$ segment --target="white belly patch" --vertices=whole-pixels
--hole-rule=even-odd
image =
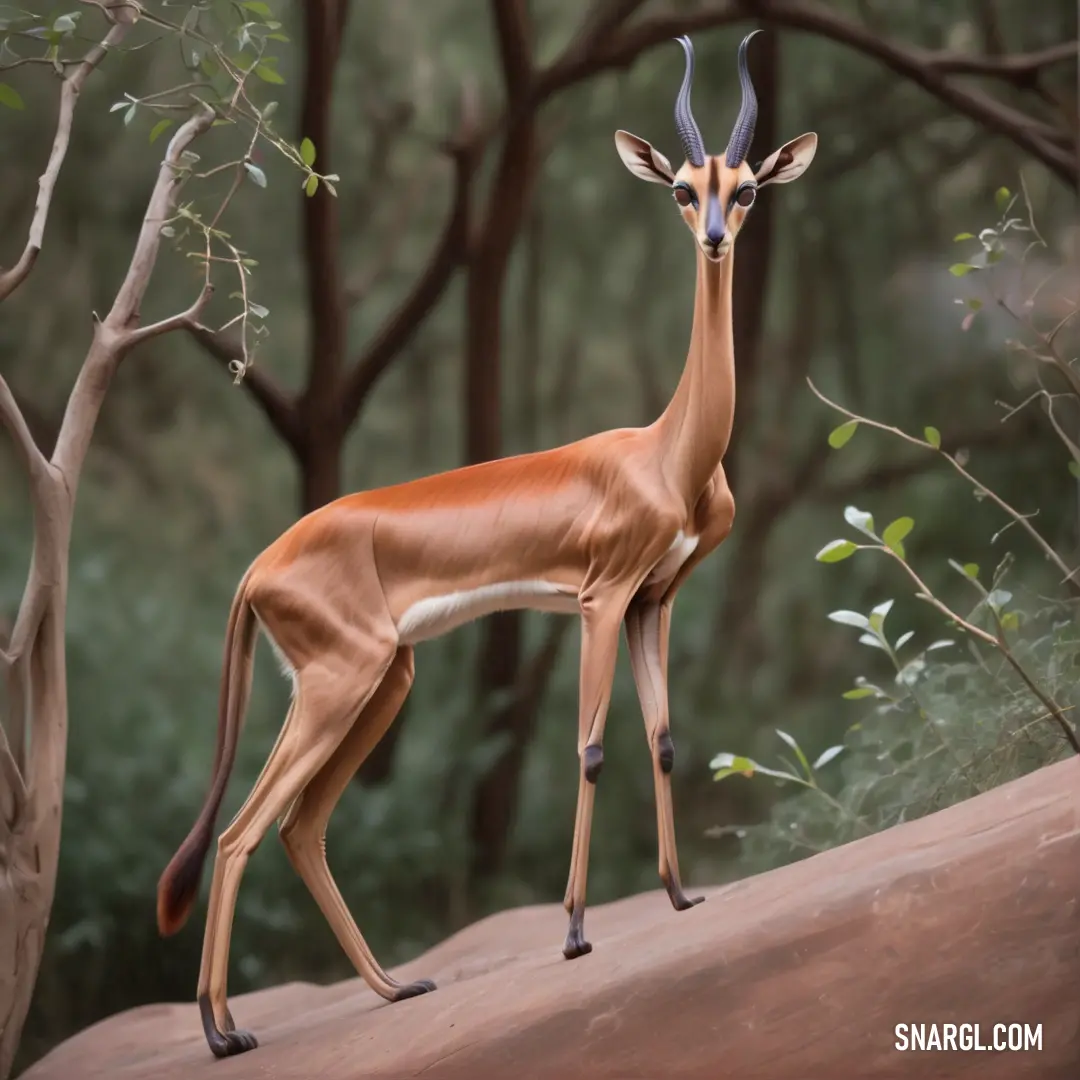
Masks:
[[[651,584],[661,581],[665,581],[673,577],[695,550],[699,542],[699,536],[687,536],[683,530],[679,530],[668,551],[660,560],[646,578],[643,584]]]
[[[489,584],[472,589],[425,598],[409,606],[396,624],[401,644],[412,644],[439,636],[461,625],[497,611],[524,608],[535,610],[568,614],[579,613],[577,594],[563,587],[541,580],[523,580]]]

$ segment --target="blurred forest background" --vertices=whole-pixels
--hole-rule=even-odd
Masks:
[[[249,288],[269,330],[239,386],[227,373],[238,354],[234,332],[175,333],[142,345],[119,371],[98,425],[75,520],[67,636],[71,720],[59,876],[46,953],[21,1053],[24,1063],[95,1018],[144,1002],[193,998],[204,907],[177,938],[159,941],[154,924],[155,881],[194,818],[209,782],[224,626],[234,588],[252,558],[299,515],[336,495],[655,419],[676,384],[689,335],[694,269],[693,245],[665,192],[633,180],[616,157],[612,134],[623,126],[678,159],[672,112],[683,60],[670,35],[690,28],[699,54],[693,106],[710,152],[721,152],[737,109],[736,44],[754,24],[768,30],[750,49],[761,108],[754,161],[805,130],[820,133],[818,157],[799,183],[764,191],[738,243],[736,337],[740,381],[736,441],[726,463],[738,510],[732,539],[695,573],[676,603],[670,651],[676,818],[685,881],[719,883],[860,833],[842,795],[845,754],[820,770],[844,820],[820,819],[769,779],[715,781],[709,764],[720,750],[776,764],[781,728],[811,757],[871,733],[960,725],[975,749],[1044,728],[1040,703],[966,647],[892,560],[860,554],[838,567],[813,558],[844,526],[844,506],[915,521],[906,554],[932,589],[965,613],[975,601],[946,560],[983,564],[986,583],[1007,550],[1016,627],[1043,627],[1023,644],[1061,702],[1071,693],[1074,626],[1054,569],[1017,524],[933,453],[861,427],[841,452],[825,438],[843,419],[812,396],[805,376],[847,408],[918,434],[929,424],[983,483],[1026,514],[1067,562],[1077,553],[1077,484],[1068,453],[1038,400],[1003,423],[1004,410],[1036,391],[1039,360],[1008,346],[1018,327],[992,303],[961,327],[986,273],[948,272],[1007,211],[1027,223],[1026,201],[994,193],[1026,191],[1050,266],[1076,265],[1076,72],[1074,0],[890,2],[597,3],[587,19],[577,0],[481,4],[458,0],[272,1],[242,5],[253,20],[281,20],[276,63],[252,90],[286,139],[312,138],[319,172],[338,174],[336,201],[267,151],[227,215],[232,240],[256,260]],[[497,617],[417,648],[417,681],[403,715],[342,801],[329,827],[330,863],[359,924],[384,964],[397,963],[495,908],[561,899],[568,868],[576,786],[577,621],[530,614]],[[166,140],[149,142],[157,116],[109,107],[184,81],[183,44],[142,29],[87,79],[38,265],[0,313],[0,369],[47,452],[90,339],[92,311],[106,309],[128,262]],[[333,980],[353,973],[277,842],[265,843],[246,871],[234,934],[232,992],[291,979]],[[625,651],[617,674],[592,846],[590,903],[658,887],[651,769]],[[46,66],[0,72],[24,109],[0,99],[0,265],[17,260],[55,128],[56,79]],[[1065,743],[1051,729],[972,776],[970,755],[931,791],[895,784],[861,830],[879,827],[1053,759]],[[31,522],[26,483],[8,441],[0,439],[0,627],[12,622],[26,578]],[[286,714],[287,687],[263,645],[227,814],[238,808]],[[891,683],[889,657],[861,646],[833,609],[863,612],[892,597],[895,628],[958,641]],[[181,253],[164,248],[153,279],[148,318],[187,306],[199,280]],[[926,684],[923,699],[840,698],[859,674],[880,686]],[[217,327],[231,314],[223,287],[203,321]],[[92,4],[77,29],[89,43],[102,37]],[[984,66],[934,62],[941,57],[986,57]],[[0,68],[28,50],[12,37]],[[179,22],[190,4],[159,5]],[[1059,290],[1077,302],[1074,273]]]

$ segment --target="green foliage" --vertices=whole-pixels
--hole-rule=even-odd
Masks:
[[[829,445],[835,449],[840,449],[849,441],[854,434],[858,426],[858,421],[852,420],[841,425],[832,431],[828,438]]]
[[[713,759],[714,780],[760,776],[786,789],[762,823],[712,830],[713,836],[737,835],[746,866],[760,869],[819,851],[955,803],[1078,750],[1073,714],[1080,705],[1080,633],[1076,617],[1076,597],[1063,588],[1072,575],[1068,565],[1030,521],[1034,515],[1021,513],[968,472],[960,457],[941,450],[942,436],[936,427],[924,426],[924,441],[834,405],[850,418],[829,437],[832,446],[843,446],[860,422],[939,453],[968,484],[978,500],[992,499],[995,507],[1061,570],[1057,597],[1050,597],[1031,580],[1003,587],[1018,562],[1012,550],[999,557],[988,584],[982,584],[978,563],[946,559],[962,583],[934,590],[926,572],[911,565],[904,544],[916,524],[911,516],[896,517],[877,535],[872,514],[848,505],[844,520],[866,539],[858,543],[845,538],[830,541],[815,557],[822,562],[841,562],[861,550],[887,554],[913,584],[915,598],[967,639],[963,648],[952,638],[938,638],[919,648],[915,628],[893,637],[886,624],[895,602],[889,598],[864,613],[844,608],[829,613],[829,621],[855,630],[858,642],[876,651],[875,665],[840,696],[847,701],[873,704],[847,725],[842,743],[823,751],[812,767],[795,738],[781,731],[776,733],[796,754],[783,770],[762,765],[747,755],[724,752]],[[1010,255],[1009,234],[1037,234],[1028,203],[1028,222],[1009,217],[1018,197],[1002,187],[994,195],[1000,219],[995,227],[956,235],[956,241],[978,240],[983,250],[980,260],[949,267],[955,277],[1001,265]],[[1061,369],[1068,391],[1046,399],[1052,426],[1073,455],[1069,470],[1077,465],[1076,446],[1051,408],[1057,397],[1080,396],[1055,340],[1078,309],[1075,301],[1049,334],[1029,319],[1040,286],[1019,300],[1021,321],[1038,343],[1031,355],[1042,365]],[[983,303],[971,296],[962,301],[970,310],[961,327],[966,330]],[[826,783],[818,782],[817,769],[842,755]],[[1010,312],[1010,301],[997,294],[997,303]],[[990,541],[996,544],[1007,530],[999,527]],[[1035,245],[1030,243],[1018,258],[1022,264]]]

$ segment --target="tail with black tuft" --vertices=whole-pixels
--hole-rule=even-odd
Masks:
[[[257,623],[247,598],[247,574],[238,588],[229,616],[224,653],[224,665],[219,700],[219,720],[211,786],[200,814],[190,832],[162,874],[157,888],[157,923],[161,936],[171,936],[183,926],[197,898],[203,865],[213,840],[215,823],[234,762],[250,686]]]

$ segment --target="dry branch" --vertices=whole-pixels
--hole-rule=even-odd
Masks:
[[[26,244],[17,262],[9,269],[0,273],[0,302],[7,298],[29,275],[42,247],[45,229],[56,183],[68,149],[76,104],[88,77],[110,50],[118,45],[128,33],[135,17],[133,10],[125,3],[102,5],[102,9],[114,22],[102,41],[90,49],[71,73],[62,80],[56,132],[45,170],[39,180],[39,189]]]
[[[675,36],[739,22],[753,15],[758,21],[822,36],[870,57],[929,92],[961,114],[1012,140],[1074,187],[1078,178],[1075,132],[1059,128],[1000,101],[980,89],[962,86],[949,79],[950,74],[981,74],[1024,85],[1042,68],[1068,59],[1076,53],[1076,44],[1030,53],[996,57],[970,57],[950,50],[934,51],[890,39],[814,0],[760,0],[751,7],[740,0],[726,0],[687,14],[658,15],[641,21],[615,35],[590,55],[569,50],[537,76],[537,95],[542,99],[602,71],[629,67],[642,52]]]
[[[453,160],[455,181],[450,210],[441,236],[426,266],[407,295],[354,363],[346,378],[342,400],[342,409],[346,426],[354,420],[363,402],[377,380],[418,330],[423,321],[439,301],[455,270],[468,255],[471,223],[470,206],[471,187],[479,158],[477,133],[479,128],[478,104],[472,86],[465,86],[461,98],[461,117],[457,133],[444,147]]]
[[[259,406],[275,431],[295,451],[299,446],[299,423],[295,401],[264,368],[250,364],[246,368],[240,383],[250,394]],[[200,323],[188,327],[191,335],[229,373],[235,370],[234,365],[243,364],[243,351],[240,343],[235,336],[221,331],[216,331]]]

